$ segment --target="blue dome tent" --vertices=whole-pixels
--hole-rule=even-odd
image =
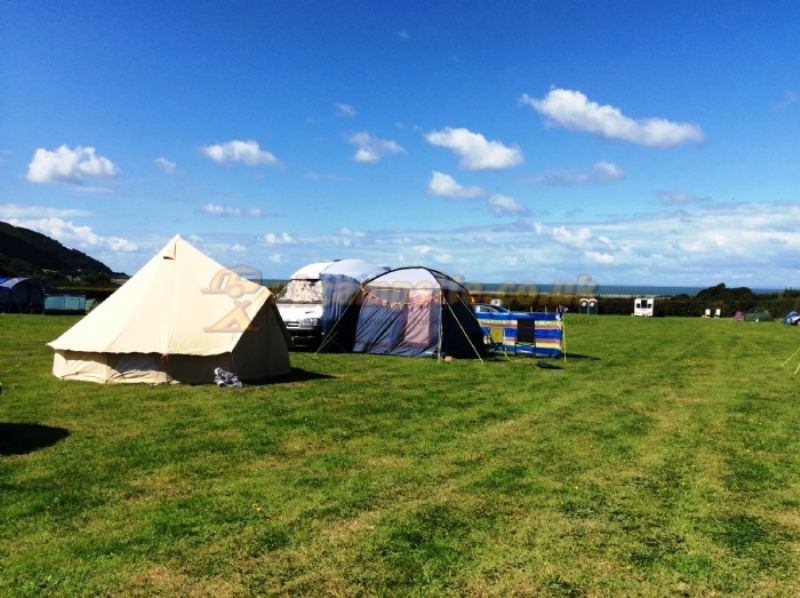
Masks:
[[[379,354],[438,357],[480,358],[484,350],[482,331],[469,305],[469,293],[465,287],[444,273],[424,267],[409,267],[389,271],[364,283],[362,299],[355,334],[354,351]]]

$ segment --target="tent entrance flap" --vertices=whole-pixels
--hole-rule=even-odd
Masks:
[[[366,281],[388,271],[388,268],[357,259],[346,259],[333,261],[320,271],[321,299],[322,309],[321,324],[322,342],[316,351],[349,352],[353,350],[359,311],[363,295],[362,284]]]
[[[355,340],[355,327],[358,316],[357,303],[362,291],[360,283],[346,275],[327,275],[321,274],[323,301],[323,312],[322,319],[323,341],[317,351],[318,353],[324,349],[335,352],[351,351]]]

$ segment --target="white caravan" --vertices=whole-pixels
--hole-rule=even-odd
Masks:
[[[637,297],[634,302],[634,309],[633,316],[642,317],[652,317],[654,314],[654,298],[650,297]]]

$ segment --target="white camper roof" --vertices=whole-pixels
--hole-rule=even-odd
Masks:
[[[360,282],[368,280],[389,271],[388,267],[378,265],[359,259],[342,259],[330,263],[320,274],[336,276],[346,276]]]
[[[312,263],[304,266],[291,275],[290,280],[319,280],[321,272],[331,265],[331,262],[318,262],[316,263]]]

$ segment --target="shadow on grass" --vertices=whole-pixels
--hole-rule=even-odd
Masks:
[[[18,455],[25,454],[53,445],[70,434],[67,429],[37,424],[7,423],[0,423],[0,455]]]
[[[292,368],[290,373],[280,376],[269,378],[263,380],[246,383],[246,386],[264,386],[268,385],[309,381],[323,379],[332,379],[336,376],[309,371],[299,368]]]
[[[586,360],[597,361],[601,360],[599,357],[580,354],[568,352],[567,357],[568,360]]]
[[[511,358],[517,358],[540,359],[544,355],[519,352],[511,350],[504,351],[498,347],[494,349],[488,349],[484,358],[492,360]],[[598,361],[602,358],[594,356],[581,354],[577,353],[567,352],[567,360],[577,360]],[[553,361],[561,361],[564,357],[562,356],[552,358]]]

